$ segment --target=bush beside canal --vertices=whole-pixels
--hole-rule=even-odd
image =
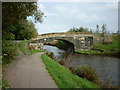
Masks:
[[[113,86],[109,83],[111,82],[107,82],[107,83],[100,80],[100,78],[97,74],[95,69],[89,66],[85,65],[81,65],[77,67],[70,66],[72,67],[69,68],[73,73],[74,74],[82,78],[84,78],[93,83],[97,84],[97,85],[101,87],[99,88],[113,88]],[[114,86],[114,88],[115,88],[115,87]]]
[[[41,57],[46,66],[46,67],[55,81],[59,88],[98,88],[100,87],[95,84],[83,78],[79,77],[76,75],[72,74],[72,72],[68,69],[56,62],[45,54],[44,53]]]

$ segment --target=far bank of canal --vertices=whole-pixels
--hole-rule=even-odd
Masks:
[[[118,86],[118,58],[105,56],[101,56],[89,55],[85,55],[74,53],[72,54],[70,54],[68,55],[66,60],[69,61],[69,65],[77,67],[77,66],[82,65],[87,65],[96,69],[97,74],[100,76],[101,80],[103,80],[105,82],[112,82],[110,83],[114,86]],[[59,61],[63,59],[64,58],[63,56],[65,52],[65,51],[58,48],[54,46],[45,45],[44,48],[45,49],[51,52],[53,52],[56,57],[57,61]]]

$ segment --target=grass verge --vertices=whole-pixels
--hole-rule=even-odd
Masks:
[[[25,41],[21,41],[18,45],[19,48],[21,52],[25,54],[26,56],[27,52],[25,46],[26,43],[28,43],[28,40],[23,40]]]
[[[107,51],[118,51],[120,48],[119,46],[120,46],[120,45],[119,45],[120,41],[116,40],[117,41],[114,41],[110,44],[99,44],[94,46],[93,49],[99,49]]]
[[[45,52],[41,50],[30,50],[30,53],[33,54],[41,52]]]
[[[29,42],[31,40],[23,40],[25,41],[21,41],[18,46],[22,53],[24,53],[26,56],[27,52],[25,46],[25,44]],[[30,52],[30,54],[36,54],[34,53],[45,52],[42,50],[33,50],[29,48]]]
[[[110,54],[114,52],[107,51],[104,51],[100,52],[102,51],[92,50],[76,50],[75,52],[82,54],[91,55],[112,55]]]
[[[110,44],[100,44],[96,45],[91,49],[93,50],[80,50],[74,51],[81,54],[94,55],[104,55],[113,56],[117,56],[118,58],[118,53],[120,53],[120,44],[119,46],[120,41],[116,40],[118,41],[115,41]]]
[[[76,75],[72,74],[72,72],[68,69],[56,62],[49,57],[45,54],[41,54],[43,55],[41,57],[46,66],[46,67],[51,75],[55,81],[59,88],[99,88],[97,85],[83,78],[81,78]]]

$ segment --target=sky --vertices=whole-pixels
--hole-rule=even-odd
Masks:
[[[40,0],[37,4],[39,8],[38,10],[40,10],[44,12],[46,17],[42,18],[44,19],[42,23],[36,23],[35,26],[38,31],[39,34],[50,33],[61,32],[65,32],[69,30],[70,28],[75,27],[83,27],[91,29],[94,31],[96,30],[96,27],[97,23],[100,27],[104,24],[107,24],[107,30],[110,32],[114,32],[118,31],[118,2],[40,2]],[[31,17],[28,18],[31,19]]]

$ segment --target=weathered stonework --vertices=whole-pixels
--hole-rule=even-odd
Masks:
[[[50,42],[52,40],[61,40],[68,41],[74,45],[74,49],[77,50],[86,49],[90,49],[92,47],[93,43],[93,41],[94,35],[90,33],[82,33],[78,32],[80,33],[72,32],[74,33],[70,33],[66,32],[68,33],[56,33],[44,34],[40,35],[36,38],[33,38],[30,44],[31,45],[34,43],[38,43],[36,45],[41,47],[45,44],[44,43]]]

